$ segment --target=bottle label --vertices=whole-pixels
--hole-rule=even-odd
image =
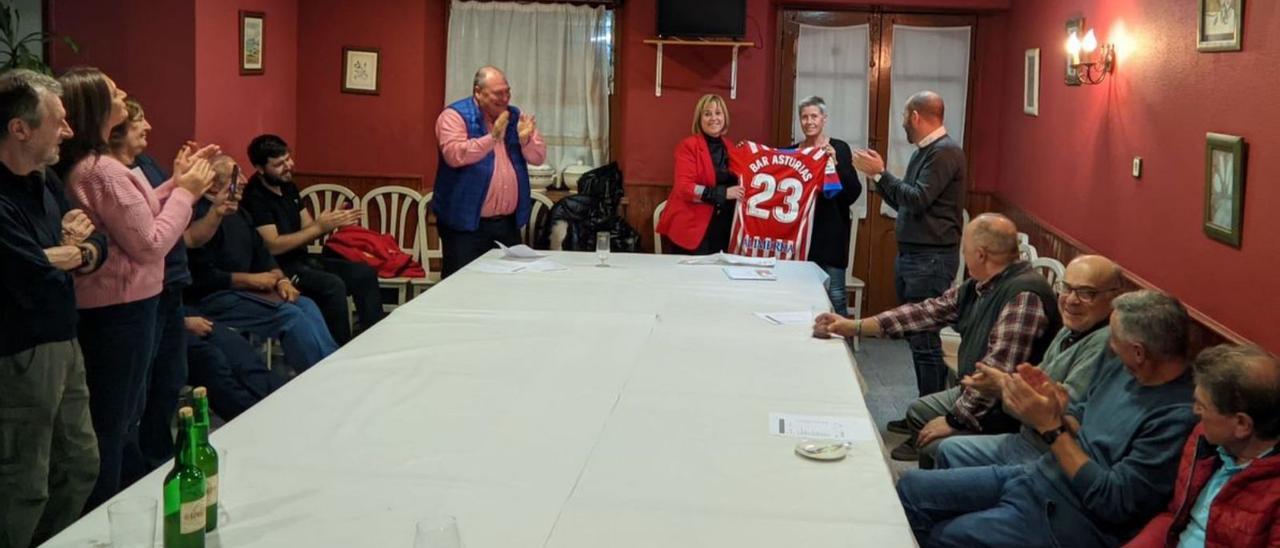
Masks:
[[[213,474],[206,478],[206,506],[212,506],[218,504],[218,494],[219,478],[217,474]]]
[[[181,506],[180,533],[185,535],[199,531],[203,531],[206,525],[206,507],[203,498],[199,500],[188,502],[184,502]]]

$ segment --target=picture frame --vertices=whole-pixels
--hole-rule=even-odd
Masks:
[[[1078,86],[1083,83],[1078,72],[1072,65],[1071,55],[1067,54],[1064,61],[1065,67],[1065,83],[1070,86]],[[1085,17],[1075,17],[1067,20],[1066,25],[1066,36],[1070,36],[1074,32],[1078,34],[1083,33],[1085,28]]]
[[[1040,48],[1030,48],[1025,50],[1024,59],[1023,113],[1029,115],[1038,117],[1039,109],[1040,77]]]
[[[355,94],[378,95],[380,91],[380,52],[378,48],[343,46],[342,51],[342,81],[341,92]]]
[[[246,11],[242,10],[239,13],[239,35],[240,39],[239,56],[240,75],[261,75],[265,73],[265,14],[261,12]]]
[[[1215,52],[1238,51],[1242,50],[1242,37],[1244,10],[1244,0],[1198,0],[1197,41],[1197,50],[1203,52]]]
[[[1242,137],[1209,132],[1206,136],[1205,177],[1204,231],[1207,237],[1240,249],[1242,232],[1246,147]]]

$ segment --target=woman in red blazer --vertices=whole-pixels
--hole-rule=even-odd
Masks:
[[[665,237],[667,247],[677,254],[710,254],[727,249],[736,202],[744,194],[737,178],[729,169],[728,148],[733,145],[723,136],[729,125],[729,115],[724,98],[709,93],[699,100],[695,109],[691,136],[682,140],[675,150],[674,182],[664,211],[655,230]]]

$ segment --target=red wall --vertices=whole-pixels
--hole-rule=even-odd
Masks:
[[[439,0],[387,0],[376,3],[347,0],[305,0],[300,7],[298,17],[298,139],[294,145],[299,171],[367,175],[426,175],[429,182],[434,175],[436,159],[433,122],[444,102],[445,1]],[[380,96],[340,93],[342,46],[374,47],[380,49]]]
[[[195,31],[195,139],[202,143],[217,143],[240,163],[242,170],[251,171],[246,152],[249,141],[261,133],[276,133],[291,143],[296,136],[297,114],[298,0],[199,0],[196,4]],[[239,10],[265,13],[264,75],[240,75],[239,70]]]
[[[1115,258],[1138,275],[1184,299],[1186,303],[1272,351],[1280,351],[1280,332],[1259,318],[1280,307],[1275,268],[1280,264],[1280,219],[1269,208],[1280,202],[1280,155],[1273,154],[1280,146],[1280,104],[1273,100],[1280,77],[1280,2],[1257,1],[1246,3],[1242,52],[1198,53],[1195,48],[1197,3],[1160,0],[1017,0],[1010,16],[1005,64],[1010,68],[1003,107],[1000,196],[1102,253]],[[1206,131],[1243,136],[1248,147],[1242,248],[1237,250],[1207,238],[1203,233],[1204,153]],[[1129,43],[1119,49],[1116,73],[1099,86],[1067,87],[1061,81],[1065,19],[1074,14],[1085,15],[1101,41],[1114,40],[1121,25]],[[1039,118],[1022,115],[1019,97],[1023,50],[1041,47],[1042,81]],[[1137,181],[1129,175],[1132,156],[1144,158],[1143,176]]]
[[[180,145],[195,134],[195,67],[192,62],[196,43],[191,37],[195,16],[194,2],[166,0],[119,0],[111,2],[92,2],[80,0],[48,0],[47,30],[73,38],[80,48],[78,55],[58,42],[51,52],[50,63],[57,73],[74,66],[95,66],[107,73],[120,87],[142,104],[153,128],[149,141],[149,152],[163,166],[168,166]]]

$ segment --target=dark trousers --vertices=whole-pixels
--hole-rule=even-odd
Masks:
[[[92,420],[99,448],[100,464],[97,482],[88,500],[86,511],[97,507],[122,489],[122,471],[125,454],[141,455],[137,447],[126,449],[131,443],[136,445],[138,424],[136,420],[146,384],[145,375],[154,355],[156,330],[156,315],[160,299],[159,295],[139,301],[91,309],[80,310],[79,339],[83,351]]]
[[[99,469],[98,452],[89,409],[89,396],[81,351],[75,340],[43,344],[0,358],[0,548],[24,548],[42,543],[78,519],[93,486]]]
[[[185,327],[182,306],[183,287],[179,285],[167,286],[161,294],[157,310],[157,323],[154,355],[146,375],[147,384],[134,420],[139,421],[137,444],[127,443],[127,450],[138,449],[140,453],[126,455],[122,472],[123,484],[129,484],[162,465],[174,456],[173,418],[176,414],[180,392],[187,382],[187,368],[185,346]]]
[[[299,289],[316,303],[320,309],[330,333],[337,344],[343,345],[353,337],[348,318],[348,295],[353,299],[361,328],[366,330],[384,317],[377,273],[371,266],[342,259],[313,257],[293,265],[287,265],[283,268],[288,275],[297,277]]]
[[[496,248],[495,241],[511,246],[521,243],[519,231],[514,214],[500,217],[482,218],[476,230],[472,231],[455,230],[441,225],[439,229],[442,240],[442,252],[443,256],[442,279],[446,278],[464,267],[490,250]]]
[[[923,251],[900,251],[895,261],[895,287],[898,299],[902,303],[914,303],[941,296],[951,286],[959,263],[958,250],[954,247]],[[908,332],[905,337],[911,350],[917,380],[918,396],[926,396],[946,389],[948,370],[944,361],[939,330]]]
[[[207,387],[211,410],[226,421],[230,421],[285,384],[285,379],[265,366],[255,349],[243,336],[227,327],[215,322],[211,333],[203,338],[192,335],[187,337],[186,353],[190,371],[189,377],[192,384]]]

